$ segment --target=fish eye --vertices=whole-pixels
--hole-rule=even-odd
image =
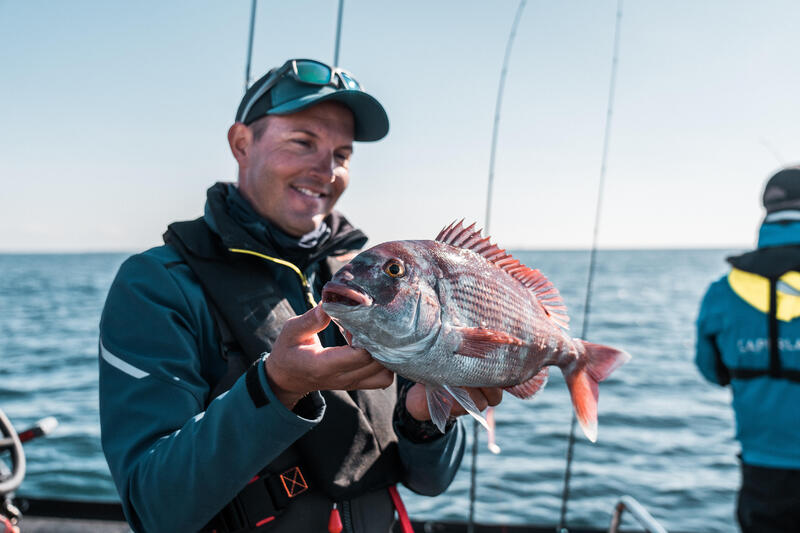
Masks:
[[[399,278],[405,276],[405,269],[403,264],[399,260],[395,259],[390,259],[392,260],[387,261],[383,267],[384,272],[389,276],[393,278]]]

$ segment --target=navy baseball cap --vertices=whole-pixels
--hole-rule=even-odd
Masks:
[[[762,200],[765,208],[768,214],[785,210],[800,210],[800,166],[786,167],[773,175],[768,181],[765,187]]]
[[[354,141],[376,141],[382,138],[388,133],[389,125],[387,114],[377,99],[365,92],[363,86],[347,71],[333,67],[319,61],[307,59],[290,59],[280,67],[271,70],[249,87],[242,99],[236,114],[236,121],[247,125],[267,115],[284,115],[297,112],[324,101],[339,101],[352,111],[354,118]]]

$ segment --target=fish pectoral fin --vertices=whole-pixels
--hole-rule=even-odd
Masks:
[[[500,447],[496,444],[496,429],[494,412],[495,408],[491,406],[486,409],[486,419],[489,426],[489,429],[487,437],[487,446],[491,453],[495,454],[499,454],[501,451]]]
[[[451,387],[447,385],[443,385],[444,389],[474,418],[488,430],[490,430],[489,424],[481,414],[468,392],[463,387]]]
[[[461,335],[461,342],[455,352],[456,354],[468,357],[485,358],[487,354],[498,347],[507,346],[523,346],[525,343],[520,339],[504,332],[480,327],[454,327],[453,330]]]
[[[445,433],[445,425],[450,414],[453,403],[453,398],[444,388],[436,386],[426,385],[425,388],[427,401],[431,418],[434,423],[441,432]]]
[[[516,397],[522,399],[529,399],[534,397],[547,383],[549,375],[549,371],[548,367],[543,367],[538,373],[528,380],[519,384],[510,387],[506,387],[503,389]]]

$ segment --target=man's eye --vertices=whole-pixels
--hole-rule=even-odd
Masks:
[[[293,142],[299,145],[304,147],[308,147],[310,146],[310,142],[300,139],[294,139]]]

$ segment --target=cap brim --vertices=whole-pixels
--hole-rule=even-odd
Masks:
[[[333,90],[329,92],[320,94],[319,92],[288,101],[269,110],[268,115],[274,114],[281,115],[288,114],[299,111],[324,101],[338,101],[345,105],[353,112],[355,125],[354,140],[364,142],[381,140],[388,133],[389,129],[388,117],[383,107],[374,97],[360,90]]]

